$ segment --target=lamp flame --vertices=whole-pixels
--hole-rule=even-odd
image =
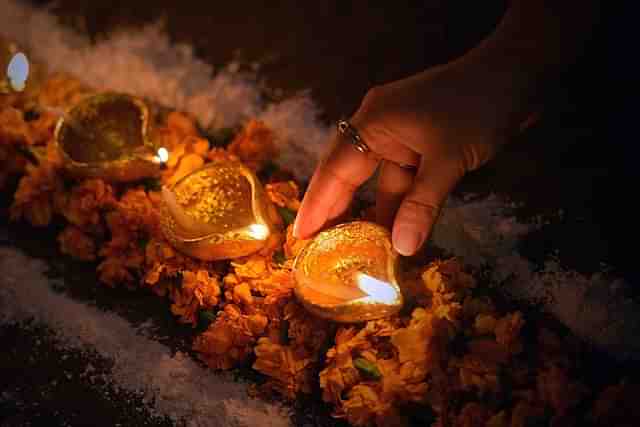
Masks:
[[[372,302],[392,305],[398,301],[398,293],[394,286],[386,282],[363,273],[357,273],[356,278],[356,282],[359,289],[368,295],[361,300],[364,302]]]
[[[29,62],[26,55],[22,52],[18,52],[11,59],[7,67],[6,74],[13,90],[20,92],[24,90],[26,85],[26,82],[29,76]]]
[[[169,153],[167,149],[163,147],[161,147],[157,150],[157,154],[158,155],[154,156],[154,161],[162,165],[166,163],[168,161],[169,157]]]
[[[249,235],[257,240],[265,240],[268,236],[269,235],[269,231],[268,227],[263,224],[252,224],[248,227],[248,231]]]

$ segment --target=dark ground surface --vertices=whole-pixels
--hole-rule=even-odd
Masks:
[[[162,17],[173,40],[193,44],[201,57],[217,66],[235,58],[264,62],[261,74],[269,85],[289,93],[309,88],[329,122],[353,112],[368,87],[406,76],[459,55],[491,31],[504,9],[502,2],[472,2],[432,0],[416,6],[375,7],[366,2],[240,2],[104,1],[59,0],[55,11],[65,23],[97,37],[121,26],[134,28]],[[605,37],[599,32],[581,59],[558,85],[559,89],[550,98],[542,121],[499,155],[495,161],[465,179],[459,191],[487,192],[494,191],[525,203],[522,215],[551,214],[562,208],[565,216],[524,241],[522,251],[536,261],[558,249],[563,265],[584,272],[598,271],[602,261],[633,284],[637,279],[636,256],[631,239],[634,234],[637,171],[630,166],[634,155],[631,144],[637,137],[607,130],[608,112],[615,107],[605,100],[611,88],[608,74]],[[130,406],[118,404],[78,379],[77,370],[85,361],[56,352],[47,341],[46,331],[35,334],[3,326],[0,330],[0,393],[11,390],[11,395],[0,395],[0,426],[43,425],[144,425],[145,417]],[[177,338],[169,344],[180,349],[186,333],[166,317],[167,308],[155,297],[128,294],[126,299],[116,292],[74,285],[71,277],[91,274],[90,267],[63,262],[52,265],[66,280],[75,297],[101,304],[135,320],[136,313],[152,316]],[[53,235],[36,238],[26,230],[12,229],[10,245],[19,239],[32,255],[50,259],[55,255]],[[321,415],[318,423],[327,422]]]

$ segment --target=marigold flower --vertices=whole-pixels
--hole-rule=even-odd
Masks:
[[[227,304],[207,330],[196,338],[193,348],[199,353],[203,361],[213,369],[228,369],[245,362],[253,352],[253,348],[257,340],[264,332],[267,325],[266,318],[260,314],[245,315],[240,308],[232,304]]]
[[[53,215],[53,201],[56,194],[64,190],[64,186],[62,180],[58,175],[56,167],[45,161],[36,166],[27,164],[26,173],[21,179],[14,195],[14,200],[10,210],[11,218],[13,220],[24,218],[34,226],[45,226],[49,224]]]
[[[68,226],[58,235],[58,240],[61,252],[67,254],[76,259],[88,261],[96,260],[96,248],[94,240],[77,227],[73,226]]]
[[[190,323],[195,327],[198,322],[198,312],[202,309],[211,309],[219,303],[220,289],[217,276],[211,276],[207,270],[197,270],[196,272],[190,271],[184,271],[182,275],[182,281],[181,286],[174,288],[170,295],[173,302],[171,306],[171,310],[173,314],[180,317],[179,321],[183,323]]]
[[[303,353],[295,351],[294,346],[277,344],[273,342],[267,337],[262,337],[258,341],[254,350],[257,359],[253,365],[254,369],[270,377],[272,386],[277,390],[285,397],[293,400],[299,392],[306,393],[310,393],[312,381],[311,372],[308,367],[314,362],[315,358]]]
[[[17,144],[22,145],[32,145],[34,140],[28,123],[24,120],[24,116],[21,110],[10,107],[6,107],[4,108],[0,108],[0,145],[13,145]]]
[[[250,120],[236,136],[229,146],[228,151],[232,154],[236,155],[246,166],[255,171],[259,171],[268,162],[277,156],[277,152],[274,140],[274,136],[272,130],[263,123],[256,120]]]
[[[38,103],[43,106],[62,110],[66,110],[78,103],[85,97],[91,95],[92,91],[88,88],[78,79],[67,74],[59,73],[55,73],[42,83],[43,84],[38,95]]]
[[[57,210],[71,223],[83,229],[89,227],[98,225],[101,221],[103,211],[114,207],[116,203],[112,186],[99,179],[88,179],[73,187],[73,188],[63,202],[58,199],[56,205]]]

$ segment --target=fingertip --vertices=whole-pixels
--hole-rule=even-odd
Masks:
[[[415,254],[424,242],[426,233],[416,229],[416,228],[406,224],[399,224],[394,227],[392,234],[392,243],[396,251],[403,256],[411,256]]]

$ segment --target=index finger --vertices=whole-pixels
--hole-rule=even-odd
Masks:
[[[307,238],[317,231],[328,221],[341,214],[348,206],[357,188],[373,175],[378,164],[378,159],[369,153],[358,152],[341,134],[336,134],[333,139],[329,150],[315,171],[298,212],[294,226],[294,237],[303,239]]]

